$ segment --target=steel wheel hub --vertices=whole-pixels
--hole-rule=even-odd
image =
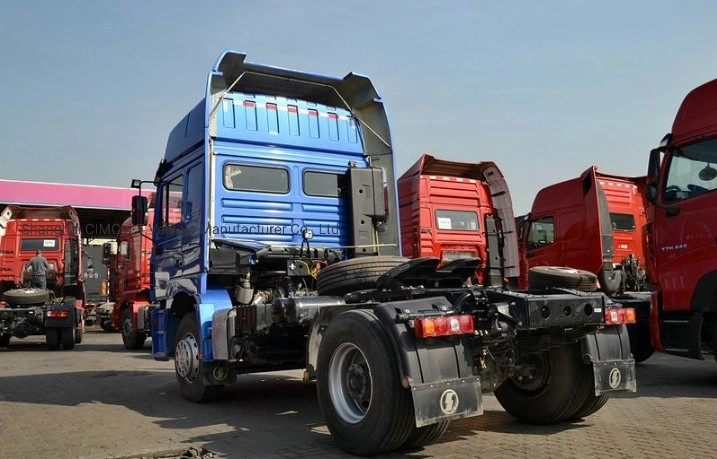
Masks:
[[[193,381],[197,377],[199,366],[199,348],[197,340],[190,334],[186,334],[182,339],[178,341],[175,351],[175,366],[177,374],[189,381]]]
[[[361,350],[351,343],[343,343],[335,351],[329,364],[328,381],[329,391],[333,406],[340,418],[349,424],[355,424],[363,420],[370,408],[372,384],[371,370]]]

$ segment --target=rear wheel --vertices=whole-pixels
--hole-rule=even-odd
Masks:
[[[49,350],[55,350],[59,349],[60,345],[60,328],[51,327],[46,329],[46,336],[47,346]]]
[[[175,371],[181,395],[186,399],[196,403],[207,402],[218,399],[222,394],[224,385],[210,385],[206,383],[205,378],[206,368],[200,357],[202,353],[202,349],[197,320],[194,314],[190,313],[183,316],[177,331],[177,340],[175,346]]]
[[[72,327],[67,327],[60,329],[61,339],[63,349],[70,350],[75,347],[76,339],[76,330],[74,326],[70,326]]]
[[[343,312],[330,323],[322,339],[318,355],[317,392],[320,406],[332,436],[344,450],[353,454],[364,455],[375,455],[394,450],[404,445],[415,428],[412,398],[409,391],[401,387],[397,362],[387,336],[373,312],[362,310]],[[427,435],[428,429],[419,432]]]
[[[585,384],[585,372],[589,370],[592,375],[592,368],[582,362],[578,344],[568,344],[531,357],[527,363],[530,369],[529,375],[505,380],[495,391],[495,396],[506,411],[520,421],[533,424],[547,424],[564,421],[572,418],[587,404],[592,386]]]
[[[133,350],[142,349],[146,339],[145,333],[136,330],[133,323],[133,311],[131,306],[128,306],[123,309],[121,314],[122,326],[121,334],[124,345],[126,349]]]
[[[78,344],[82,343],[83,339],[84,331],[84,329],[78,327],[75,331],[75,343]]]
[[[631,350],[635,363],[640,363],[652,356],[655,351],[652,345],[649,328],[648,324],[632,324],[627,326]]]
[[[441,422],[421,427],[415,427],[415,424],[412,430],[402,447],[407,449],[412,448],[417,448],[434,443],[436,441],[445,433],[451,421],[443,421]]]
[[[2,334],[4,335],[0,335],[0,347],[8,347],[11,337],[11,335],[7,334]]]
[[[377,279],[389,270],[407,261],[407,258],[394,256],[371,256],[338,262],[322,269],[319,273],[317,281],[317,292],[321,295],[343,295],[353,291],[375,288]]]

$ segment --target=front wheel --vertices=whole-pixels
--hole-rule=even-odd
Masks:
[[[329,430],[342,449],[356,455],[375,455],[393,450],[403,445],[415,427],[412,398],[409,391],[401,387],[397,361],[388,338],[374,313],[366,310],[353,310],[341,314],[330,323],[322,339],[318,353],[317,390],[318,400]]]
[[[190,313],[183,316],[177,331],[177,338],[175,346],[175,371],[181,395],[186,399],[196,403],[207,402],[218,399],[222,394],[224,385],[210,385],[205,382],[206,368],[200,357],[202,353],[202,349],[197,320],[194,314]]]
[[[126,349],[131,350],[137,350],[143,348],[146,338],[145,333],[136,330],[133,323],[133,311],[131,306],[127,306],[122,311],[121,315],[122,327],[121,331],[123,343]]]
[[[495,390],[495,396],[506,411],[520,421],[532,424],[547,424],[564,421],[573,418],[582,410],[592,409],[590,393],[595,390],[592,380],[588,381],[586,375],[592,375],[592,368],[582,362],[579,345],[571,344],[555,348],[541,354],[533,356],[526,362],[530,370],[528,374],[506,380]]]

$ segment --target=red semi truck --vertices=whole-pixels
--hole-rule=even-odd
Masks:
[[[647,211],[647,265],[649,276],[655,287],[652,296],[651,325],[652,343],[657,350],[693,358],[703,358],[703,350],[710,349],[717,355],[717,200],[717,96],[717,79],[693,89],[685,98],[676,115],[671,132],[650,155],[646,189]]]
[[[116,245],[112,244],[106,244],[105,254],[112,260],[111,265],[113,284],[111,291],[111,299],[114,303],[112,311],[112,324],[115,329],[120,330],[124,346],[128,349],[141,349],[144,345],[146,338],[151,335],[150,322],[150,311],[153,306],[149,298],[150,278],[150,259],[152,248],[152,226],[140,226],[132,225],[132,219],[128,218],[121,226]],[[153,218],[153,209],[148,209],[148,220]]]
[[[588,271],[598,276],[602,290],[606,293],[645,291],[647,287],[644,264],[644,228],[646,217],[643,199],[645,177],[630,177],[601,173],[593,166],[582,173],[579,177],[548,186],[538,192],[533,202],[530,214],[520,217],[522,224],[520,247],[522,262],[521,285],[526,286],[528,269],[537,266],[570,267]]]
[[[443,264],[462,258],[479,258],[483,262],[474,277],[475,282],[486,285],[503,285],[505,279],[517,279],[519,272],[519,259],[512,203],[507,184],[499,168],[492,162],[467,163],[442,160],[425,153],[398,181],[402,247],[403,256],[414,258],[430,256],[438,257]]]
[[[0,304],[0,347],[7,347],[12,337],[23,338],[32,335],[46,335],[48,349],[71,349],[82,340],[84,328],[83,315],[84,295],[82,269],[80,226],[76,212],[70,206],[41,208],[16,206],[12,205],[6,207],[0,214],[0,293],[2,297]],[[24,267],[39,249],[51,268],[46,274],[47,289],[30,287],[30,275]]]
[[[596,275],[599,288],[615,300],[636,310],[636,323],[628,326],[632,352],[637,363],[643,361],[653,355],[654,349],[650,342],[650,285],[645,270],[644,228],[646,221],[644,194],[645,177],[627,177],[599,172],[593,165],[578,177],[545,187],[536,194],[530,214],[519,217],[521,224],[520,238],[521,266],[520,284],[522,288],[532,287],[544,277],[553,285],[563,277],[566,287],[572,283],[580,284],[581,277]],[[533,279],[529,283],[529,269]]]

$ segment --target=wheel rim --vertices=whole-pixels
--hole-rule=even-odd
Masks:
[[[371,370],[365,357],[359,348],[350,343],[342,343],[333,354],[329,365],[328,384],[332,403],[338,415],[347,423],[355,424],[363,420],[370,408],[372,385]]]
[[[198,372],[199,364],[199,348],[198,343],[194,336],[190,333],[187,333],[182,339],[177,342],[175,353],[175,367],[178,375],[190,382],[195,380]]]
[[[550,363],[547,356],[544,352],[543,354],[531,356],[528,359],[528,364],[530,368],[529,375],[517,377],[512,377],[511,381],[517,389],[527,393],[531,393],[540,392],[547,384],[550,378]]]

